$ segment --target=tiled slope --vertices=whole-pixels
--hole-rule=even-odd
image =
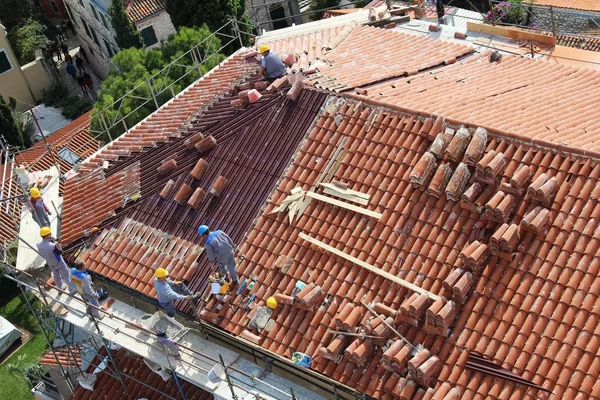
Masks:
[[[11,200],[2,203],[0,215],[0,242],[7,244],[14,240],[18,234],[22,208],[22,205],[19,200]],[[17,196],[23,194],[23,193],[20,187],[16,182],[11,180],[12,174],[12,166],[9,164],[2,164],[0,167],[0,176],[4,175],[4,168],[6,168],[6,172],[2,189],[2,198],[7,198]],[[8,213],[7,210],[7,203],[8,205]]]
[[[178,400],[183,398],[175,380],[171,379],[165,382],[159,374],[152,372],[142,359],[132,355],[122,348],[117,351],[112,350],[112,356],[121,374],[125,388],[114,372],[115,366],[108,360],[108,368],[98,374],[93,391],[86,390],[78,384],[70,400],[90,400],[142,399],[155,400],[173,398]],[[214,399],[213,395],[194,385],[182,379],[178,379],[186,399],[203,400]],[[102,361],[107,355],[106,351],[103,347],[100,352],[99,356],[95,357],[87,371],[90,374]],[[156,387],[160,392],[151,389]],[[165,397],[161,392],[171,397]]]
[[[331,64],[318,68],[323,76],[318,78],[311,77],[317,87],[334,90],[342,90],[357,87],[391,78],[415,74],[419,71],[443,64],[452,64],[459,58],[473,51],[472,47],[395,31],[362,25],[353,29],[351,33],[333,50],[325,55],[325,59]]]
[[[296,350],[314,356],[313,369],[379,399],[391,375],[380,365],[383,349],[375,350],[366,365],[359,367],[345,355],[339,364],[319,356],[318,348],[329,345],[334,337],[326,329],[335,329],[335,319],[348,301],[361,310],[362,327],[370,317],[360,300],[382,302],[396,311],[412,293],[385,279],[307,243],[298,236],[302,232],[433,293],[452,296],[441,284],[460,264],[459,254],[475,239],[487,244],[502,224],[488,220],[484,215],[447,199],[442,184],[440,199],[412,186],[409,176],[432,142],[426,137],[442,128],[431,120],[368,108],[346,100],[339,110],[322,115],[269,201],[263,213],[240,248],[247,257],[240,270],[244,276],[257,275],[256,304],[261,307],[269,296],[277,294],[291,295],[297,279],[321,286],[328,296],[325,303],[312,312],[281,303],[273,315],[275,327],[259,334],[257,342],[263,347],[287,358]],[[538,235],[522,230],[512,262],[492,255],[477,276],[474,288],[450,328],[452,332],[447,339],[404,324],[395,327],[415,345],[422,344],[443,361],[436,389],[445,381],[459,390],[461,399],[600,399],[600,323],[600,237],[598,233],[600,218],[600,165],[596,161],[539,149],[498,137],[490,137],[485,152],[503,152],[506,163],[502,183],[517,179],[515,172],[521,165],[530,165],[533,181],[544,173],[556,178],[558,192],[549,207],[547,224]],[[384,213],[379,221],[314,200],[301,217],[290,224],[287,213],[269,214],[295,186],[307,190],[320,176],[343,137],[347,137],[340,167],[333,178],[347,183],[350,188],[371,195],[367,209]],[[471,351],[481,352],[489,359],[555,392],[551,396],[464,368]],[[219,326],[238,335],[247,329],[249,312],[235,311],[235,307],[220,307],[213,298],[206,309],[219,313]],[[507,222],[518,224],[540,203],[515,195],[514,208],[509,213]],[[294,259],[287,273],[273,266],[279,255]],[[467,187],[474,182],[474,167],[470,167],[472,176]],[[490,196],[498,191],[489,185]],[[424,188],[432,190],[428,180]],[[452,172],[457,164],[449,163]]]
[[[272,41],[266,40],[258,42],[261,44],[268,44],[281,58],[285,58],[288,54],[292,53],[298,55],[298,61],[291,66],[292,70],[302,70],[307,69],[318,60],[323,60],[325,53],[344,39],[357,24],[349,24],[344,26],[332,26],[321,30],[305,33],[301,35],[293,36],[282,38]]]
[[[101,167],[86,175],[78,175],[65,183],[64,192],[64,204],[62,216],[61,236],[62,242],[66,245],[84,236],[86,230],[91,228],[114,215],[115,210],[123,207],[128,203],[138,198],[140,193],[140,163],[138,162],[114,174],[107,176]]]
[[[106,230],[94,240],[92,251],[88,250],[82,252],[81,257],[86,263],[88,269],[109,279],[119,282],[152,298],[156,298],[156,293],[153,283],[153,276],[156,268],[161,267],[169,270],[171,278],[175,280],[190,279],[196,271],[197,265],[196,260],[202,251],[201,247],[184,240],[165,233],[157,229],[153,229],[133,220],[126,219],[120,226]]]
[[[126,11],[130,19],[134,22],[138,22],[152,15],[161,11],[165,10],[165,6],[161,0],[127,0],[125,7]]]
[[[81,365],[81,348],[78,346],[71,346],[70,351],[65,345],[60,347],[54,348],[54,352],[58,358],[59,362],[62,367],[75,367]],[[50,349],[44,352],[41,359],[38,364],[50,366],[58,365],[57,360],[52,351]],[[75,358],[74,360],[73,355]]]
[[[600,100],[600,73],[594,71],[569,67],[542,61],[535,61],[505,54],[499,63],[488,61],[489,54],[485,53],[431,72],[384,83],[368,88],[368,97],[383,103],[440,114],[457,121],[467,121],[472,124],[496,129],[525,138],[578,147],[583,151],[592,150],[600,154],[600,123],[597,105]]]
[[[582,37],[573,35],[563,34],[557,36],[557,45],[567,46],[569,47],[591,51],[600,51],[600,38]]]
[[[589,11],[600,12],[600,2],[593,0],[535,0],[532,2],[536,5],[551,6],[559,8],[568,8]]]
[[[90,135],[89,129],[90,123],[90,113],[88,112],[57,131],[46,137],[46,142],[53,148],[54,157],[60,165],[61,173],[65,173],[71,169],[72,165],[68,162],[62,159],[58,154],[59,150],[65,147],[80,157],[82,160],[88,157],[98,150],[100,143]],[[15,163],[29,166],[33,165],[33,170],[46,170],[55,165],[51,155],[47,151],[44,141],[40,141],[27,150],[19,152],[15,158]]]
[[[81,165],[79,170],[83,172],[92,170],[102,165],[104,161],[113,162],[130,156],[132,152],[138,152],[161,143],[167,142],[171,138],[177,135],[177,130],[183,127],[188,117],[194,113],[210,105],[210,101],[222,93],[234,82],[242,77],[245,72],[256,67],[256,61],[245,61],[242,56],[232,56],[225,61],[216,69],[179,94],[169,103],[108,145]]]
[[[305,90],[296,102],[291,102],[277,92],[266,92],[259,102],[248,106],[246,110],[236,111],[230,106],[231,96],[227,96],[191,122],[189,130],[183,131],[182,136],[118,163],[109,169],[108,179],[134,163],[140,163],[140,183],[141,197],[124,209],[118,209],[115,217],[105,220],[100,229],[116,227],[126,218],[130,218],[147,226],[199,245],[203,241],[196,231],[199,225],[207,224],[213,228],[225,230],[236,242],[242,239],[264,202],[319,110],[327,95]],[[183,184],[188,184],[192,189],[201,188],[207,193],[196,209],[192,208],[184,200],[181,205],[173,201]],[[195,148],[188,149],[185,144],[186,139],[199,132],[216,139],[218,147],[200,154]],[[190,284],[191,288],[196,291],[204,287],[208,275],[215,267],[208,262],[207,256],[202,255]],[[151,284],[145,277],[138,277],[131,282],[128,275],[121,275],[116,281],[146,293],[149,289],[144,285]],[[219,198],[208,193],[220,174],[229,181]],[[199,181],[191,177],[190,172],[201,157],[209,165]],[[158,174],[157,170],[162,161],[174,156],[178,167],[166,174]],[[99,271],[106,276],[120,272],[116,265],[110,262],[105,264],[109,270]],[[169,180],[173,180],[173,186],[164,199],[159,195]],[[71,255],[83,242],[79,241],[72,244],[68,250]]]

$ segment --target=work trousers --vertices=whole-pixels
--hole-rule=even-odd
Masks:
[[[158,302],[159,306],[165,310],[168,316],[172,318],[175,316],[176,310],[175,308],[172,300],[169,300],[171,301],[164,303],[162,302]]]
[[[99,303],[97,299],[93,296],[84,293],[83,296],[90,304],[96,307],[99,307]],[[92,307],[88,307],[88,313],[92,315],[96,318],[100,318],[100,312],[96,309]]]
[[[62,290],[63,283],[66,283],[68,288],[69,293],[75,293],[77,290],[75,285],[72,281],[70,277],[69,272],[66,265],[62,264],[58,266],[50,266],[55,283],[55,286]]]
[[[221,260],[218,261],[218,265],[220,270],[223,275],[226,275],[229,271],[229,274],[233,282],[237,282],[238,278],[236,268],[236,263],[235,259],[233,255],[232,255],[227,259],[226,258],[225,262],[221,262]]]

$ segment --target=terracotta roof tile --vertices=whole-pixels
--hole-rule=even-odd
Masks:
[[[126,2],[125,8],[128,15],[130,19],[134,22],[138,22],[148,17],[166,9],[162,0],[130,0]]]
[[[185,393],[185,399],[210,400],[214,398],[212,394],[182,379],[177,382],[173,379],[165,381],[160,375],[154,372],[145,364],[144,360],[128,353],[124,348],[111,353],[117,368],[109,361],[106,370],[98,373],[94,386],[94,391],[89,391],[78,384],[70,399],[74,400],[83,399],[96,400],[129,398],[136,399],[160,399],[167,398],[161,392],[174,399],[183,399],[181,392]],[[91,373],[102,361],[107,355],[106,350],[102,348],[91,364],[87,372]],[[113,369],[117,369],[121,372],[123,383],[118,380],[113,373],[108,372]],[[159,389],[159,393],[152,388]]]
[[[559,8],[566,8],[590,11],[600,12],[600,4],[595,0],[532,0],[535,5],[547,6],[551,6]]]
[[[72,367],[81,366],[81,347],[77,345],[71,346],[69,350],[67,346],[63,346],[54,348],[54,353],[50,350],[46,350],[42,355],[42,357],[39,362],[39,364],[49,366],[58,365],[59,361],[62,367]],[[54,355],[55,354],[58,358],[58,363],[56,358]],[[75,358],[74,360],[73,355]]]
[[[332,98],[311,131],[239,250],[247,256],[240,268],[242,275],[257,274],[257,286],[267,290],[257,292],[257,306],[265,304],[267,293],[275,293],[282,300],[273,317],[282,326],[274,333],[251,331],[245,324],[245,315],[233,318],[221,308],[219,326],[236,334],[246,330],[264,347],[286,358],[294,351],[305,352],[314,357],[313,369],[336,378],[370,396],[378,395],[390,376],[379,362],[386,349],[356,341],[335,342],[335,337],[325,332],[335,324],[337,329],[373,328],[360,300],[380,302],[376,309],[395,311],[394,326],[414,344],[423,344],[440,362],[441,370],[433,359],[419,372],[433,371],[433,379],[438,378],[437,389],[444,383],[471,398],[527,398],[518,386],[504,380],[494,380],[466,369],[468,353],[479,350],[494,362],[556,392],[548,398],[557,399],[564,395],[590,397],[598,376],[600,333],[595,324],[600,316],[594,278],[600,267],[600,241],[589,235],[597,224],[593,223],[583,235],[599,200],[588,195],[599,179],[589,175],[596,163],[572,154],[551,152],[529,144],[508,143],[506,138],[489,133],[484,157],[493,151],[517,162],[512,172],[527,164],[535,178],[550,173],[564,194],[555,197],[551,205],[565,210],[550,213],[549,225],[538,234],[515,229],[537,203],[530,204],[525,194],[500,195],[499,206],[507,197],[514,207],[505,209],[511,233],[502,246],[511,254],[511,262],[487,252],[491,237],[504,222],[486,220],[478,211],[462,209],[461,203],[433,197],[410,183],[410,173],[428,149],[427,132],[410,133],[414,126],[425,126],[415,116]],[[321,157],[327,143],[337,147],[346,139],[331,178],[346,183],[350,189],[377,196],[391,187],[373,183],[400,176],[400,182],[389,196],[398,200],[384,204],[369,201],[367,208],[391,213],[385,220],[368,219],[355,212],[313,200],[303,214],[290,223],[287,213],[270,214],[295,186],[308,190],[329,163]],[[426,310],[412,292],[325,251],[312,247],[299,237],[301,231],[321,241],[446,298],[454,297],[455,317],[445,322],[450,329],[448,338],[425,332]],[[322,275],[326,301],[309,310],[295,300],[291,291],[299,278],[314,288]],[[272,263],[282,255],[294,259],[289,267],[271,270]],[[482,184],[490,194],[478,206],[483,207],[499,193],[497,187]],[[467,252],[474,272],[461,270]],[[574,182],[589,183],[586,190],[572,190]],[[508,168],[499,172],[502,182],[509,183]],[[383,145],[380,152],[369,155],[367,147]],[[207,306],[208,312],[219,313],[214,299]],[[475,183],[474,166],[470,167],[469,187]],[[420,322],[399,311],[406,307],[406,314],[420,315]],[[291,338],[304,333],[306,339],[295,343]],[[380,157],[392,159],[392,163],[377,162]],[[443,314],[430,319],[442,324]],[[300,325],[312,327],[308,336]],[[330,359],[342,355],[338,365]],[[529,388],[529,397],[534,399],[537,395]],[[381,143],[388,135],[395,140]],[[398,160],[389,154],[404,154]],[[472,138],[476,129],[468,129]],[[353,310],[358,318],[350,318]]]
[[[565,34],[561,34],[556,37],[557,45],[565,46],[584,50],[600,52],[600,38],[596,37],[582,36]]]
[[[391,78],[410,75],[440,65],[456,62],[456,59],[473,52],[472,48],[461,44],[457,44],[390,30],[361,25],[353,29],[345,39],[335,48],[323,56],[329,64],[317,67],[320,72],[310,78],[314,83],[316,87],[338,91],[375,83]]]

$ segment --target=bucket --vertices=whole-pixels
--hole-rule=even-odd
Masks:
[[[218,383],[224,380],[225,378],[225,373],[223,368],[221,364],[215,364],[211,370],[207,373],[208,378],[211,383]]]

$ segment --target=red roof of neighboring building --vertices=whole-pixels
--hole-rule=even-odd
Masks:
[[[49,366],[58,365],[57,359],[54,355],[55,353],[62,367],[74,367],[81,366],[81,346],[75,345],[70,347],[70,353],[67,346],[63,346],[54,348],[54,353],[49,349],[44,352],[41,359],[40,358],[39,364]],[[74,360],[73,355],[75,358]]]
[[[360,301],[381,303],[381,308],[397,312],[394,326],[415,345],[421,344],[441,360],[441,370],[429,370],[438,390],[454,387],[460,392],[457,398],[536,399],[546,394],[465,368],[468,354],[482,352],[486,358],[554,392],[548,399],[600,398],[600,297],[600,237],[595,233],[600,227],[600,162],[565,152],[557,152],[496,135],[475,139],[472,131],[447,133],[441,119],[420,117],[344,100],[324,111],[271,196],[264,211],[240,247],[246,258],[239,271],[244,276],[257,276],[255,309],[245,312],[218,306],[215,297],[208,303],[205,318],[219,321],[221,327],[284,357],[298,351],[314,356],[313,369],[378,399],[391,392],[413,400],[428,387],[416,385],[413,375],[411,387],[387,384],[398,376],[384,368],[383,355],[386,348],[343,337],[337,341],[326,329],[342,329],[335,320],[368,329],[377,325]],[[324,171],[339,145],[342,149],[331,179],[346,183],[350,189],[371,195],[366,209],[384,214],[379,220],[313,199],[302,215],[290,224],[287,212],[271,214],[294,187],[321,192],[314,184]],[[300,237],[301,232],[427,291],[454,300],[457,314],[450,314],[448,337],[424,329],[424,316],[435,305],[426,298],[418,307],[418,328],[411,326],[403,313],[417,301],[409,290],[315,246]],[[284,296],[272,316],[276,325],[268,331],[250,333],[247,322],[269,296]],[[321,287],[310,294],[298,294],[301,304],[286,305],[298,280]],[[283,269],[277,258],[290,256],[292,263]],[[470,249],[475,241],[486,250],[474,255]],[[342,356],[338,362],[323,357],[329,351]],[[505,250],[493,250],[499,240]],[[471,166],[456,168],[459,160]],[[463,200],[450,202],[449,195]],[[231,305],[240,300],[233,295]]]
[[[112,356],[123,380],[126,390],[120,380],[116,377],[114,372],[115,366],[107,360],[108,365],[103,371],[98,373],[94,386],[94,390],[90,391],[77,384],[71,400],[93,400],[142,399],[154,400],[165,399],[163,393],[172,398],[179,399],[183,398],[174,377],[165,382],[160,375],[154,372],[146,365],[142,359],[132,355],[124,349],[112,351]],[[183,379],[178,379],[186,399],[203,400],[213,400],[213,395]],[[91,373],[107,354],[103,347],[96,357],[86,372]],[[151,388],[159,389],[157,391]]]
[[[138,22],[152,15],[165,10],[165,6],[162,0],[129,0],[126,5],[125,8],[128,15],[133,22]]]
[[[556,44],[559,45],[564,46],[591,51],[600,52],[600,37],[584,37],[576,35],[562,34],[557,36],[557,40]]]
[[[600,12],[600,3],[596,0],[533,0],[534,5],[551,6],[559,8],[565,8],[581,10],[588,11]]]

